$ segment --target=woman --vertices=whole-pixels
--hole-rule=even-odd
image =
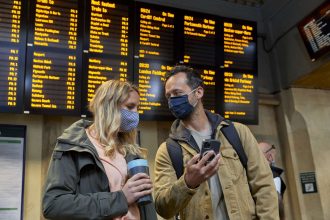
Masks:
[[[154,208],[152,203],[138,207],[136,199],[152,193],[152,184],[148,175],[139,173],[128,179],[127,174],[127,164],[130,160],[142,157],[143,150],[136,145],[136,130],[139,120],[138,110],[139,100],[139,94],[137,88],[128,82],[123,82],[116,80],[111,80],[102,84],[97,90],[89,105],[89,109],[92,113],[94,121],[80,120],[76,122],[68,128],[64,132],[57,140],[48,172],[43,199],[43,213],[46,218],[55,219],[131,219],[138,220],[157,219]]]

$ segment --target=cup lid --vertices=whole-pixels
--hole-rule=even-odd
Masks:
[[[134,167],[141,166],[148,166],[148,164],[147,160],[143,159],[136,159],[131,161],[127,164],[128,168],[129,169],[130,169]]]

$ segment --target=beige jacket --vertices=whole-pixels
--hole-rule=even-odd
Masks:
[[[257,142],[251,132],[245,125],[238,123],[234,123],[239,135],[246,154],[248,158],[247,173],[241,163],[236,152],[221,132],[220,130],[223,125],[229,125],[223,120],[216,128],[215,138],[220,140],[221,144],[221,163],[218,172],[227,209],[230,220],[237,220],[266,219],[271,220],[279,219],[278,212],[277,196],[270,168],[267,162],[257,146]],[[162,143],[157,151],[155,162],[155,180],[154,184],[155,194],[155,203],[156,209],[159,215],[165,218],[172,218],[176,213],[180,212],[180,219],[185,220],[216,219],[213,215],[211,197],[211,193],[209,189],[207,181],[203,183],[196,189],[189,189],[186,185],[183,176],[177,180],[174,169],[166,147],[166,143]],[[184,163],[192,158],[198,152],[189,145],[183,141],[179,141],[182,148],[183,158]],[[175,130],[172,125],[172,135]],[[210,117],[214,117],[213,113]]]

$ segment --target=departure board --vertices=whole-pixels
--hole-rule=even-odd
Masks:
[[[13,112],[17,113],[22,111],[23,93],[24,71],[25,47],[25,33],[26,33],[24,21],[25,20],[24,9],[25,6],[21,0],[2,0],[0,3],[0,112]]]
[[[110,59],[98,57],[93,57],[89,56],[88,61],[88,70],[87,91],[88,95],[87,96],[87,102],[91,101],[91,100],[94,95],[97,88],[104,82],[111,79],[117,79],[122,81],[126,81],[127,79],[127,69],[128,63],[119,59]]]
[[[28,1],[18,0],[2,0],[0,4],[0,112],[23,112],[27,114],[50,114],[90,116],[87,107],[97,88],[104,82],[111,79],[118,79],[122,81],[131,81],[139,87],[141,99],[139,112],[142,120],[165,120],[172,119],[164,93],[165,74],[175,65],[184,64],[192,67],[200,73],[204,81],[204,93],[203,102],[206,109],[223,115],[228,119],[250,123],[257,123],[257,108],[256,81],[258,77],[257,65],[256,22],[233,19],[175,8],[127,0],[32,0]],[[326,20],[329,16],[326,12],[320,21],[303,26],[310,30],[314,30],[315,25],[322,31],[327,30]],[[326,34],[321,36],[325,43]]]
[[[232,120],[247,123],[255,123],[257,120],[257,101],[256,96],[257,94],[255,73],[248,71],[237,72],[239,71],[224,71],[223,76],[224,85],[223,90],[223,102],[222,111],[224,117]]]
[[[320,6],[316,9],[309,15],[299,23],[298,28],[308,52],[310,57],[313,61],[330,51],[330,2],[325,0],[325,3]]]
[[[193,67],[200,75],[203,80],[204,84],[204,91],[203,102],[204,108],[211,111],[212,112],[216,112],[216,86],[217,80],[218,82],[217,76],[217,72],[215,68],[206,68],[202,66],[193,66]]]
[[[25,113],[42,113],[77,114],[80,110],[80,74],[77,73],[81,65],[81,57],[78,52],[78,42],[79,24],[78,1],[74,0],[36,0],[32,2],[32,21],[29,27],[30,32],[28,39],[27,62],[27,77],[25,83],[25,94],[26,98]]]
[[[102,53],[106,54],[128,56],[128,34],[129,22],[128,5],[124,5],[119,3],[106,1],[91,0],[90,4],[89,13],[90,22],[87,27],[89,30],[89,47],[88,49],[90,53]]]
[[[184,63],[189,64],[196,64],[214,66],[216,65],[216,20],[205,15],[200,15],[198,16],[185,14],[183,19],[184,19],[183,27],[184,35]]]
[[[33,40],[33,44],[36,46],[54,47],[55,48],[72,49],[72,50],[76,49],[77,43],[78,10],[78,4],[76,0],[35,0],[35,9],[34,28],[33,33],[34,35]]]
[[[134,11],[130,11],[130,5],[122,1],[105,1],[92,0],[87,3],[88,8],[87,12],[89,16],[85,24],[85,28],[87,31],[88,38],[85,39],[84,48],[84,60],[83,69],[84,81],[82,99],[83,108],[82,115],[90,115],[86,107],[93,97],[97,88],[104,82],[111,79],[118,79],[122,81],[133,81],[132,66],[133,66],[132,62],[132,41],[128,38],[132,37],[132,16],[129,15]]]
[[[256,45],[257,41],[256,36],[256,26],[248,22],[237,21],[223,21],[223,40],[218,44],[223,44],[223,53],[224,59],[221,63],[223,68],[229,68],[251,70],[256,70],[257,66],[257,50]]]
[[[140,94],[140,101],[139,112],[141,119],[163,119],[170,118],[171,115],[168,109],[167,99],[165,98],[164,89],[165,75],[168,71],[172,69],[172,66],[163,62],[150,62],[144,61],[138,63],[138,67],[136,68],[138,72],[136,82],[137,80]]]
[[[141,58],[161,60],[170,62],[174,61],[175,52],[174,51],[175,17],[175,13],[170,10],[166,10],[166,8],[160,9],[153,8],[153,7],[142,6],[137,8],[138,12],[138,41],[138,46],[136,49],[135,55]]]

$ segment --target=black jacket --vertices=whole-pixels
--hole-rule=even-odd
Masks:
[[[43,197],[43,213],[46,218],[53,219],[111,219],[126,214],[128,210],[128,203],[122,191],[110,192],[109,183],[102,163],[99,159],[95,148],[88,138],[85,129],[93,123],[84,119],[76,122],[64,131],[64,132],[58,139],[51,160],[45,185],[45,191]],[[157,219],[153,203],[140,208],[141,220],[152,220]],[[125,159],[128,161],[135,159],[133,155],[127,155]]]
[[[283,198],[283,195],[286,189],[286,185],[283,180],[281,176],[282,172],[283,174],[283,169],[279,168],[280,167],[270,166],[272,171],[273,177],[273,178],[280,177],[281,183],[281,195]]]

